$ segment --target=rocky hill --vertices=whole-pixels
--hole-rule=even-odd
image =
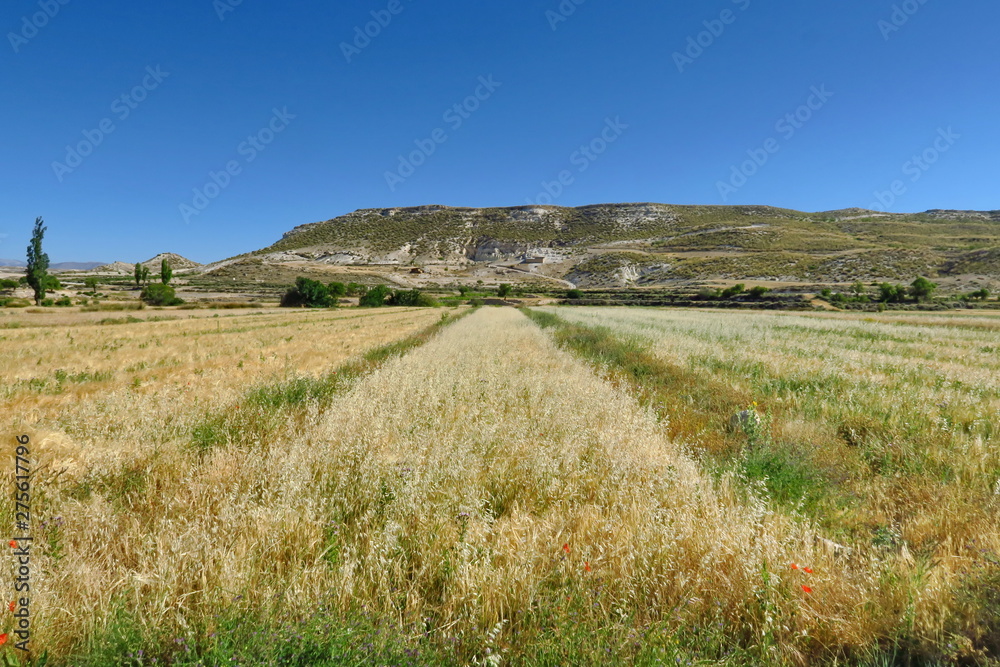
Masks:
[[[202,265],[175,253],[162,253],[140,263],[149,269],[151,273],[159,274],[162,260],[166,259],[174,272],[200,269]],[[96,273],[122,273],[129,274],[134,271],[135,264],[118,261],[100,266],[93,269]]]
[[[824,283],[882,280],[909,280],[918,275],[941,278],[971,276],[970,280],[1000,281],[1000,211],[930,211],[920,214],[888,214],[859,209],[809,213],[765,206],[685,206],[641,203],[596,205],[573,208],[534,206],[483,209],[430,206],[360,210],[331,220],[296,227],[271,246],[251,254],[254,262],[396,267],[451,267],[451,271],[491,266],[569,282],[584,287],[649,286],[686,281],[735,280]]]

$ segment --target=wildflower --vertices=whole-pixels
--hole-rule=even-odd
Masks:
[[[800,569],[799,568],[799,566],[795,563],[791,563],[791,569],[796,570]]]
[[[14,601],[11,601],[8,606],[9,610],[9,611],[13,612],[15,610],[15,606],[16,606]]]
[[[565,553],[568,554],[570,553],[570,548],[568,544],[569,543],[565,543],[562,548]]]
[[[4,634],[0,634],[0,646],[1,646],[6,643],[8,639],[8,634],[6,633],[2,633]]]
[[[13,539],[9,541],[9,546],[12,548],[16,548],[17,546],[17,542]]]
[[[585,572],[589,572],[591,571],[591,567],[589,566],[589,562],[585,562],[584,566],[584,570]]]
[[[813,570],[810,568],[807,567],[803,568],[804,573],[805,572],[811,574],[813,573]]]
[[[812,593],[812,589],[809,587],[805,585],[802,585],[801,587],[804,592],[807,593]]]

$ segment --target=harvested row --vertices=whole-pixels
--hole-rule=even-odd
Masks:
[[[602,328],[621,340],[638,341],[683,380],[666,384],[658,399],[671,419],[702,425],[686,439],[708,464],[734,468],[766,484],[787,505],[797,505],[837,540],[886,564],[886,577],[895,581],[888,598],[873,597],[871,604],[891,615],[901,595],[908,600],[900,625],[881,638],[909,654],[951,659],[977,659],[1000,651],[1000,613],[995,592],[1000,581],[1000,362],[994,327],[1000,318],[980,315],[853,316],[849,315],[694,313],[676,310],[575,308],[543,310],[573,323]],[[749,438],[724,433],[735,405],[722,412],[691,401],[690,386],[709,385],[759,405],[767,431]],[[723,440],[744,449],[719,450],[710,445]]]
[[[321,375],[384,344],[404,339],[442,320],[439,310],[388,309],[372,311],[298,312],[108,326],[83,325],[61,330],[50,328],[9,330],[0,353],[0,363],[10,379],[49,376],[53,386],[39,389],[6,385],[4,442],[13,444],[15,435],[27,434],[31,437],[33,561],[33,646],[63,655],[81,641],[112,629],[121,609],[137,609],[136,623],[150,631],[195,627],[213,614],[205,605],[210,575],[217,601],[245,582],[228,577],[229,560],[246,557],[251,569],[261,565],[252,555],[257,547],[253,532],[228,545],[215,542],[213,530],[204,525],[237,520],[231,527],[238,531],[249,519],[240,509],[269,513],[275,494],[259,495],[281,467],[256,451],[226,451],[207,463],[191,446],[193,428],[209,414],[232,412],[250,387]],[[13,494],[4,494],[0,509],[10,526],[14,516]],[[14,463],[10,453],[8,484],[13,488]],[[287,419],[276,412],[269,416],[279,424]],[[70,369],[59,377],[52,369]],[[214,486],[223,477],[230,486]]]
[[[728,479],[716,487],[680,449],[668,441],[653,416],[560,349],[523,315],[508,309],[486,309],[458,323],[418,351],[385,367],[347,396],[308,446],[289,451],[282,506],[298,508],[296,551],[320,548],[323,522],[334,522],[335,568],[319,566],[302,572],[296,599],[313,600],[324,590],[334,590],[342,609],[359,600],[384,617],[432,620],[434,626],[468,631],[510,620],[513,633],[543,632],[539,615],[567,595],[583,595],[588,602],[581,624],[627,632],[655,626],[682,637],[699,627],[764,659],[838,651],[871,642],[881,620],[858,605],[878,588],[876,564],[862,560],[847,563],[820,549],[811,529],[768,510],[752,495],[740,497]],[[791,562],[809,563],[813,575],[790,569]]]

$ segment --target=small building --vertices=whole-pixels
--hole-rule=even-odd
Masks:
[[[522,264],[545,264],[545,257],[541,256],[525,256],[523,260],[522,259]]]

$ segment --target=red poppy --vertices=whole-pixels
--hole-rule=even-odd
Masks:
[[[562,548],[565,553],[568,554],[570,553],[570,548],[568,544],[569,543],[565,543]]]
[[[585,572],[589,572],[591,571],[591,567],[589,566],[589,562],[585,562],[585,566],[584,568]]]
[[[791,569],[796,570],[800,569],[799,568],[797,564],[795,563],[791,563]]]
[[[16,606],[14,601],[11,601],[8,606],[9,609],[12,613],[15,609],[15,605]]]
[[[1,646],[7,642],[8,638],[8,633],[3,633],[5,634],[0,634],[0,646]]]
[[[802,585],[801,587],[804,592],[807,593],[812,593],[812,589],[809,587],[805,585]]]
[[[813,571],[811,568],[806,567],[802,569],[804,570],[803,571],[810,574],[814,572]]]
[[[12,548],[16,548],[17,546],[17,542],[14,540],[10,540],[9,545]]]

